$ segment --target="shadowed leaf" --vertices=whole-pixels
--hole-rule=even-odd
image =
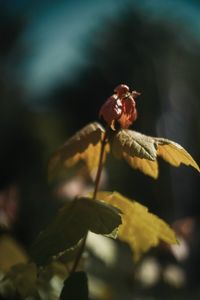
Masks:
[[[60,300],[64,300],[68,299],[73,300],[89,300],[88,283],[87,277],[86,273],[82,272],[76,272],[72,274],[71,274],[64,283],[64,287],[63,288],[60,296]]]
[[[51,181],[69,168],[73,167],[76,164],[81,161],[85,162],[87,168],[89,173],[97,168],[99,160],[100,151],[101,145],[101,141],[105,132],[105,131],[99,123],[95,122],[87,125],[79,131],[73,136],[62,146],[53,154],[49,161],[48,170],[48,177],[49,181]],[[105,155],[104,159],[105,161],[106,154],[109,150],[109,146],[106,144],[105,151]]]
[[[35,264],[31,263],[27,264],[18,264],[12,267],[4,279],[2,283],[3,284],[10,284],[22,298],[23,299],[27,299],[29,298],[37,300],[41,300],[41,298],[38,292],[37,279],[37,268]]]
[[[149,250],[150,248],[158,245],[161,240],[169,244],[176,244],[177,242],[174,231],[161,219],[155,215],[149,212],[147,208],[135,201],[129,199],[123,196],[117,192],[99,192],[97,195],[97,199],[102,199],[107,203],[112,205],[116,207],[122,211],[122,223],[119,227],[118,232],[118,238],[123,241],[128,243],[132,250],[134,254],[134,260],[137,261],[143,253]]]
[[[28,257],[23,248],[19,245],[17,241],[15,241],[12,237],[7,234],[5,234],[0,237],[0,270],[4,272],[8,272],[11,267],[17,264],[21,263],[25,263],[28,261]]]
[[[83,197],[74,200],[73,202],[65,204],[63,208],[61,208],[57,215],[46,229],[42,232],[39,235],[32,247],[32,256],[38,265],[47,264],[51,257],[57,255],[65,250],[75,246],[85,235],[89,230],[95,233],[100,234],[108,235],[113,233],[114,238],[115,230],[121,223],[121,218],[119,210],[101,201],[92,201],[88,198]]]
[[[182,147],[178,144],[172,141],[162,138],[156,138],[145,135],[131,130],[127,130],[123,129],[118,131],[113,140],[112,149],[114,155],[118,158],[124,158],[129,164],[132,167],[139,170],[145,174],[157,179],[159,171],[157,159],[158,155],[172,165],[178,167],[181,163],[193,167],[200,172],[200,170],[197,164],[188,152]]]

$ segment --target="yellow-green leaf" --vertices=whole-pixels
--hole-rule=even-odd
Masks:
[[[144,135],[135,131],[130,130],[126,129],[123,129],[118,131],[114,138],[113,145],[113,149],[112,149],[116,157],[122,157],[124,152],[130,156],[136,156],[142,159],[155,160],[156,160],[157,154],[154,140],[150,137]]]
[[[139,170],[145,174],[157,179],[159,173],[157,157],[160,156],[169,163],[174,166],[178,167],[181,163],[186,165],[191,166],[200,172],[200,170],[197,164],[191,156],[183,147],[176,143],[172,141],[162,138],[156,138],[144,135],[135,131],[130,130],[126,129],[122,129],[117,132],[114,137],[112,145],[112,151],[114,155],[118,158],[124,158],[129,164],[132,167]]]
[[[150,248],[158,245],[161,240],[169,244],[173,244],[177,243],[176,237],[174,231],[161,219],[148,211],[148,208],[135,201],[129,199],[123,196],[117,192],[99,192],[97,195],[97,199],[101,199],[119,209],[122,211],[122,223],[119,227],[118,232],[118,238],[123,241],[128,243],[132,250],[134,254],[134,260],[137,261],[143,253],[149,250]]]
[[[120,211],[112,206],[101,201],[92,201],[88,198],[82,197],[64,205],[50,224],[43,232],[41,232],[33,245],[31,253],[37,264],[42,265],[47,264],[51,257],[55,256],[62,252],[75,246],[86,234],[89,230],[95,233],[108,235],[112,233],[121,223]]]
[[[180,145],[174,142],[167,139],[161,138],[154,138],[155,141],[157,145],[157,154],[165,160],[172,165],[176,167],[180,166],[181,163],[186,165],[187,166],[191,166],[197,170],[199,172],[200,172],[200,168],[199,167],[190,154]]]
[[[128,163],[132,167],[139,170],[145,174],[150,176],[154,178],[158,178],[158,169],[156,145],[151,137],[146,136],[135,131],[123,129],[118,131],[113,140],[112,147],[112,151],[114,155],[118,158],[124,158]]]
[[[48,177],[50,182],[63,172],[63,168],[65,170],[72,167],[82,160],[85,163],[89,173],[97,168],[98,165],[101,146],[101,142],[105,133],[105,131],[99,123],[95,122],[87,125],[79,131],[73,136],[62,146],[52,155],[49,161],[48,172]],[[104,159],[105,161],[106,154],[109,150],[109,146],[106,144],[105,151]]]
[[[154,179],[158,178],[159,171],[158,164],[157,160],[154,161],[146,159],[142,159],[136,156],[131,157],[125,153],[123,155],[124,159],[128,162],[129,165],[135,169],[137,169],[144,173],[146,175],[153,177]]]

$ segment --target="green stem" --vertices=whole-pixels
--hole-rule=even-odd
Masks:
[[[107,138],[108,130],[106,129],[103,139],[101,142],[101,147],[99,159],[98,167],[96,176],[94,184],[94,191],[93,193],[92,200],[95,200],[97,193],[100,181],[100,179],[103,167],[103,162],[105,147],[107,142]],[[71,270],[70,273],[71,274],[75,272],[79,263],[85,248],[88,233],[88,231],[81,242],[79,251],[77,256],[75,260]]]

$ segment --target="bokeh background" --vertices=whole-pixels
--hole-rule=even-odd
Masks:
[[[97,120],[100,106],[113,92],[114,87],[120,83],[125,83],[143,94],[137,99],[138,119],[134,125],[134,129],[152,136],[162,136],[176,141],[186,148],[199,164],[200,160],[200,2],[192,0],[145,0],[141,1],[115,0],[75,0],[42,1],[36,0],[0,0],[0,222],[2,226],[2,236],[8,235],[26,251],[39,231],[55,213],[60,204],[47,183],[47,165],[49,157],[54,150],[76,131],[91,121]],[[131,264],[131,256],[128,248],[121,244],[108,244],[105,240],[99,243],[109,248],[99,251],[106,255],[101,257],[91,241],[88,246],[93,258],[88,268],[91,279],[92,299],[190,299],[199,299],[200,228],[199,177],[196,171],[182,166],[178,169],[169,166],[160,160],[160,178],[156,181],[129,168],[126,163],[110,158],[104,176],[104,188],[119,191],[123,194],[140,202],[171,224],[176,230],[182,241],[179,248],[153,250],[136,266]],[[82,179],[71,179],[61,191],[68,197],[84,188]],[[0,248],[0,265],[6,259]],[[107,290],[103,295],[98,290]]]

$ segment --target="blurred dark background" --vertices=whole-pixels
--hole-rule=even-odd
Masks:
[[[100,106],[113,92],[114,87],[120,83],[125,83],[143,94],[137,99],[138,119],[134,124],[133,129],[152,136],[162,136],[176,141],[189,151],[196,161],[200,164],[200,75],[200,1],[183,0],[165,1],[120,1],[108,0],[94,1],[90,0],[82,1],[63,0],[53,1],[0,0],[0,161],[0,221],[23,247],[28,248],[36,234],[55,212],[59,204],[53,198],[47,183],[47,164],[50,154],[71,135],[86,124],[97,119]],[[199,188],[199,177],[196,171],[182,166],[176,169],[160,161],[160,178],[156,181],[129,168],[126,163],[110,158],[107,171],[108,177],[106,186],[107,190],[115,190],[148,206],[150,210],[174,225],[177,231],[184,240],[189,252],[183,259],[177,259],[176,255],[170,258],[183,273],[186,279],[180,289],[180,297],[172,298],[174,290],[169,298],[163,298],[162,290],[157,287],[134,289],[132,283],[124,284],[123,289],[128,289],[127,298],[133,299],[136,289],[139,295],[137,299],[186,299],[181,292],[186,290],[194,293],[193,299],[198,299],[200,250],[200,240],[198,232],[200,219]],[[162,265],[164,259],[158,255]]]

